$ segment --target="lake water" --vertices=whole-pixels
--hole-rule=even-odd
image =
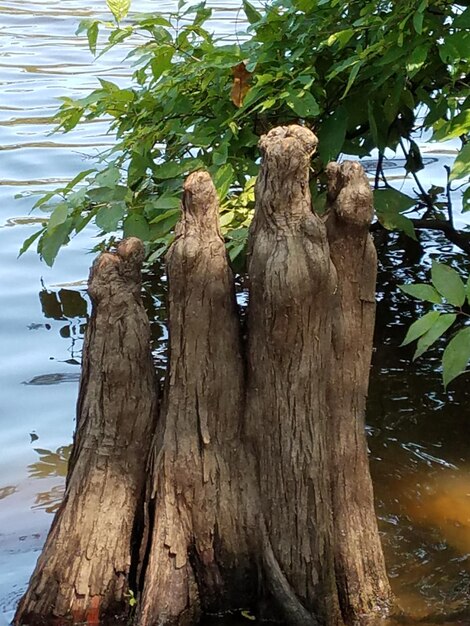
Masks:
[[[129,72],[121,63],[123,52],[114,52],[93,63],[85,39],[73,35],[81,19],[105,14],[105,1],[89,0],[85,7],[77,0],[22,1],[4,0],[0,7],[0,513],[0,626],[8,624],[33,568],[61,495],[73,428],[82,339],[87,310],[85,288],[95,231],[91,228],[74,239],[60,254],[55,268],[47,268],[32,251],[17,259],[22,241],[35,231],[40,214],[29,214],[34,201],[33,190],[52,188],[72,178],[97,152],[112,141],[101,123],[88,124],[67,135],[51,135],[53,115],[60,96],[77,96],[96,86],[96,75],[124,81]],[[470,596],[470,475],[468,396],[464,381],[456,385],[448,396],[442,390],[436,355],[411,367],[409,350],[397,349],[405,329],[396,312],[411,319],[417,306],[397,295],[396,282],[411,277],[417,251],[412,249],[403,256],[401,239],[392,236],[378,244],[389,253],[380,269],[379,320],[368,415],[370,447],[380,523],[392,583],[404,606],[418,616],[433,613],[447,616],[453,623],[470,624],[470,616],[461,617]],[[228,34],[235,33],[239,3],[223,1],[214,26]],[[444,147],[428,147],[429,158],[435,158],[430,171],[434,184],[443,184],[443,165],[451,161]],[[136,0],[133,8],[140,11],[169,10],[173,3]],[[158,319],[158,297],[148,295],[147,304],[155,309],[154,339],[157,351],[163,327]],[[451,251],[436,240],[430,241],[422,263],[427,264],[430,253],[444,254]]]

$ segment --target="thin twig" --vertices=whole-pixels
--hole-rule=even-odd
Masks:
[[[451,192],[450,175],[451,169],[448,165],[444,165],[444,169],[445,169],[447,174],[446,193],[447,200],[448,220],[450,225],[454,228],[453,211]]]

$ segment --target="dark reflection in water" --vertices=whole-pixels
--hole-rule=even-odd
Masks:
[[[409,323],[422,313],[422,306],[416,301],[401,294],[396,285],[413,280],[428,281],[430,257],[445,261],[449,252],[455,257],[455,251],[439,240],[433,240],[423,249],[409,240],[405,248],[401,237],[382,233],[377,241],[380,259],[378,283],[379,287],[375,350],[371,375],[367,415],[372,472],[374,481],[376,504],[389,573],[393,587],[404,610],[418,617],[435,614],[443,616],[460,615],[469,624],[468,600],[470,596],[470,422],[467,410],[470,393],[465,375],[456,380],[447,394],[443,388],[440,361],[442,342],[412,364],[413,346],[399,347]],[[461,268],[468,267],[468,259],[459,258]]]
[[[71,382],[75,383],[79,380],[80,376],[79,372],[75,373],[55,373],[40,375],[34,377],[28,381],[24,381],[24,385],[50,385],[62,383],[67,382]],[[79,364],[79,362],[75,361],[74,364]]]
[[[455,251],[443,241],[435,239],[424,242],[424,247],[394,234],[380,232],[375,235],[380,258],[378,283],[379,287],[375,346],[367,413],[369,443],[378,515],[390,578],[403,610],[417,618],[436,616],[423,622],[430,626],[436,622],[470,623],[468,600],[470,596],[470,422],[467,409],[470,393],[465,376],[456,380],[448,393],[444,392],[441,378],[439,345],[415,363],[411,361],[413,347],[400,348],[407,326],[422,313],[422,305],[401,293],[396,285],[413,280],[427,280],[431,257],[443,260],[449,255],[455,260]],[[79,363],[84,329],[88,318],[89,303],[84,291],[61,289],[54,291],[43,289],[39,295],[45,317],[65,322],[59,333],[71,343],[69,364]],[[144,274],[143,298],[151,323],[154,360],[159,374],[163,378],[167,352],[167,340],[165,303],[167,286],[159,266]],[[65,477],[70,446],[64,446],[54,451],[36,449],[40,459],[29,466],[30,477]],[[37,493],[35,506],[55,513],[63,494],[63,480],[47,491]],[[76,372],[34,376],[27,384],[52,384],[76,379],[80,373]],[[223,624],[247,624],[251,620],[235,614]],[[211,618],[205,624],[211,626],[223,623],[217,618]],[[246,302],[241,281],[239,302]],[[464,268],[465,258],[456,258]]]

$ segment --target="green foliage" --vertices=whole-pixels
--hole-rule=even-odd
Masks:
[[[442,361],[444,386],[447,387],[450,382],[465,371],[470,358],[470,327],[466,325],[470,317],[466,309],[470,308],[470,276],[465,284],[458,272],[450,266],[433,261],[431,271],[431,284],[422,284],[400,285],[402,291],[420,300],[433,303],[433,308],[410,325],[402,345],[417,341],[416,351],[413,358],[416,359],[432,346],[457,321],[455,334],[448,344],[444,352]]]
[[[178,14],[132,14],[123,22],[129,8],[129,0],[106,0],[116,22],[84,21],[77,32],[86,33],[91,53],[104,52],[132,37],[133,48],[128,56],[135,69],[128,86],[122,87],[101,78],[96,89],[80,99],[63,98],[57,118],[60,130],[69,131],[85,120],[110,119],[109,129],[116,137],[116,145],[103,155],[96,171],[84,173],[65,187],[40,198],[35,207],[49,214],[37,238],[26,241],[21,252],[36,242],[41,257],[51,265],[59,249],[92,221],[101,231],[103,245],[122,234],[137,234],[147,240],[151,260],[159,257],[172,238],[172,232],[178,213],[178,200],[185,175],[203,167],[213,176],[222,204],[224,230],[232,259],[242,254],[253,202],[242,195],[257,172],[258,137],[275,125],[295,122],[309,125],[320,137],[319,153],[312,166],[320,176],[327,162],[342,153],[363,157],[376,148],[382,156],[385,149],[406,148],[406,169],[413,176],[424,166],[415,137],[424,129],[431,129],[436,141],[462,137],[462,146],[452,170],[451,180],[468,176],[469,170],[470,91],[468,85],[469,9],[441,0],[422,0],[418,3],[380,0],[274,0],[261,11],[243,0],[248,32],[234,44],[215,37],[208,22],[212,13],[204,4],[188,7],[181,1]],[[385,184],[375,195],[378,219],[386,228],[402,230],[414,238],[413,224],[406,214],[422,198],[412,198]],[[324,197],[322,183],[313,196]],[[463,189],[465,207],[469,204],[468,190]],[[243,68],[238,77],[233,70]]]

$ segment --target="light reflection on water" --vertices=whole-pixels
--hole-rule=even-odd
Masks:
[[[38,2],[10,0],[0,6],[0,43],[3,55],[0,61],[0,346],[1,401],[0,426],[0,625],[8,620],[32,570],[49,525],[61,497],[73,426],[82,337],[87,318],[88,299],[83,288],[91,258],[86,253],[94,244],[91,228],[71,242],[52,270],[39,262],[33,251],[16,260],[22,241],[36,230],[38,215],[28,215],[35,198],[28,195],[17,201],[14,195],[41,187],[46,190],[72,178],[99,150],[111,143],[102,123],[87,124],[66,136],[50,134],[58,96],[77,96],[95,85],[97,74],[120,82],[126,79],[119,52],[113,52],[90,65],[85,39],[73,36],[79,20],[102,13],[105,1],[90,0],[85,10],[77,0]],[[409,350],[396,348],[403,337],[405,322],[415,316],[418,305],[399,297],[395,284],[411,277],[417,258],[426,266],[432,253],[449,254],[453,250],[438,240],[429,240],[425,254],[410,249],[403,255],[395,235],[378,243],[391,251],[380,272],[379,320],[369,403],[369,438],[379,517],[392,582],[405,607],[422,616],[432,612],[456,612],[466,604],[469,594],[470,479],[468,397],[463,382],[454,385],[448,397],[443,393],[435,355],[411,367]],[[152,322],[156,366],[162,371],[165,357],[164,285],[149,278],[144,300]],[[445,183],[444,165],[451,162],[454,145],[424,147],[430,159],[428,174],[436,186]],[[217,13],[216,27],[230,37],[235,31],[235,19],[239,2],[218,2],[226,8]],[[135,0],[134,9],[155,11],[156,2]],[[403,177],[403,162],[395,159],[391,175]],[[171,2],[158,3],[158,11],[173,7]],[[403,191],[412,186],[406,181]]]

